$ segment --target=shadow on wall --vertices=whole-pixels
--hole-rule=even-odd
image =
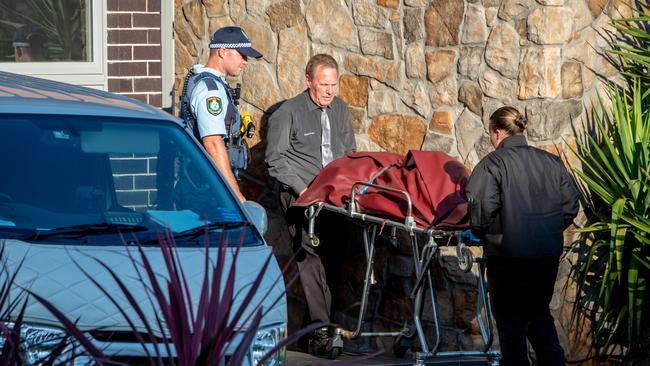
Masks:
[[[246,139],[246,142],[250,148],[249,163],[245,176],[241,180],[240,185],[243,194],[249,199],[257,201],[267,209],[279,211],[277,196],[278,189],[277,182],[269,176],[265,161],[265,152],[267,144],[268,120],[272,113],[276,111],[286,100],[275,103],[264,112],[259,121],[254,121],[258,127],[256,142],[253,146],[254,141]]]

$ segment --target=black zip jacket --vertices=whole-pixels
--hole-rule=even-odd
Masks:
[[[485,255],[489,257],[521,257],[525,258],[556,257],[561,254],[563,245],[563,230],[571,224],[579,209],[579,194],[574,182],[560,159],[556,156],[528,145],[523,135],[513,135],[504,139],[496,149],[479,162],[473,171],[466,189],[469,204],[471,227],[473,233],[483,240]]]

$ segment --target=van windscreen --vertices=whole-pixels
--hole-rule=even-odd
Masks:
[[[211,233],[228,231],[234,236],[228,239],[233,244],[255,245],[260,241],[248,227],[247,221],[229,188],[202,150],[180,127],[171,123],[125,119],[113,119],[77,116],[26,116],[0,117],[0,166],[2,170],[0,182],[0,237],[8,237],[1,232],[32,230],[55,239],[58,230],[104,226],[129,228],[131,226],[139,230],[125,230],[151,240],[153,232],[167,232],[179,237],[196,238],[191,235],[181,236],[206,227]],[[111,241],[109,229],[104,232],[84,237],[87,242],[98,243]]]

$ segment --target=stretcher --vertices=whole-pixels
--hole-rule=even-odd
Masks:
[[[336,329],[328,345],[329,357],[334,359],[341,353],[344,339],[357,339],[361,337],[394,337],[393,351],[396,357],[403,357],[409,349],[413,349],[413,365],[422,365],[441,358],[448,359],[480,358],[490,365],[498,365],[500,354],[492,346],[494,336],[485,273],[485,258],[474,258],[468,246],[472,245],[463,233],[468,229],[467,203],[464,197],[464,189],[469,173],[462,164],[444,153],[428,151],[410,151],[406,157],[389,153],[352,153],[331,162],[293,205],[304,208],[308,221],[308,233],[311,245],[317,247],[321,243],[315,232],[319,213],[324,209],[344,216],[362,227],[366,262],[364,283],[357,322],[354,330]],[[431,269],[433,259],[442,244],[455,244],[460,268],[467,273],[476,265],[478,269],[478,291],[476,314],[482,338],[483,347],[474,351],[443,352],[439,350],[441,339],[440,319]],[[404,319],[406,325],[402,329],[382,332],[363,332],[370,289],[375,279],[374,271],[375,247],[378,237],[387,233],[390,243],[397,245],[399,231],[408,234],[415,273],[410,299],[413,307],[413,319]],[[426,333],[421,320],[427,295],[430,299],[433,318],[433,334]],[[418,349],[413,348],[415,339],[420,344]]]

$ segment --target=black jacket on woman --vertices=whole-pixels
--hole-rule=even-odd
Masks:
[[[485,254],[489,257],[516,257],[527,258],[556,257],[561,254],[563,245],[563,230],[571,224],[579,209],[578,199],[579,194],[574,182],[562,162],[557,156],[528,145],[523,135],[511,135],[504,139],[495,150],[482,159],[473,171],[466,189],[469,206],[472,232],[484,241]]]

